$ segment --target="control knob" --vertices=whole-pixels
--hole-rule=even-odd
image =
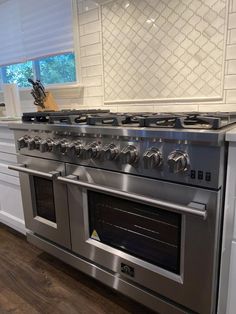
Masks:
[[[62,140],[60,144],[60,151],[64,156],[66,154],[69,143],[65,140]]]
[[[65,154],[67,150],[68,144],[69,143],[65,140],[54,140],[52,146],[52,151],[56,154]]]
[[[104,160],[112,160],[116,158],[119,154],[119,150],[117,146],[114,144],[107,144],[109,145],[105,145],[101,150],[101,159]]]
[[[17,140],[17,144],[18,150],[19,150],[28,146],[27,142],[28,142],[29,137],[26,135],[22,137],[21,137]]]
[[[49,139],[44,139],[40,141],[40,144],[39,149],[41,153],[49,152],[52,151],[53,144],[53,140],[52,140],[48,138]]]
[[[33,137],[35,138],[30,138],[27,140],[28,150],[32,150],[39,149],[40,142],[40,138],[38,137]]]
[[[143,156],[144,167],[147,168],[151,169],[157,167],[161,165],[162,161],[162,156],[158,148],[153,147],[145,152]]]
[[[59,140],[54,140],[52,147],[52,152],[56,154],[59,154],[61,149],[61,141]]]
[[[120,155],[122,163],[127,164],[131,164],[135,163],[138,159],[138,152],[136,147],[132,145],[129,145],[122,149],[122,150]]]
[[[170,154],[168,157],[168,163],[170,172],[175,173],[177,173],[185,171],[187,169],[188,161],[188,156],[185,152],[179,151],[175,151],[171,153]]]
[[[98,155],[100,151],[100,145],[98,143],[94,142],[92,143],[88,143],[90,144],[86,145],[83,151],[84,153],[84,157],[85,159],[89,159],[96,158]]]
[[[75,141],[77,142],[72,142],[67,145],[67,148],[66,153],[68,157],[72,158],[79,157],[79,156],[81,153],[83,149],[83,146],[81,142],[79,141]]]

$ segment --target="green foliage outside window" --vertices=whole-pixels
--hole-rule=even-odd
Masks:
[[[18,85],[20,87],[29,87],[30,85],[27,80],[29,78],[33,78],[33,70],[32,61],[28,61],[28,62],[17,64],[7,66],[2,68],[2,78],[4,83],[14,83]]]
[[[75,82],[76,80],[75,65],[75,59],[74,54],[68,54],[64,55],[60,55],[46,58],[39,60],[40,76],[40,80],[45,84],[66,83],[71,82]]]
[[[14,83],[21,87],[29,87],[28,78],[36,79],[40,79],[42,83],[46,85],[50,84],[71,83],[76,81],[75,57],[73,53],[64,54],[53,56],[23,63],[11,65],[0,68],[3,83]]]

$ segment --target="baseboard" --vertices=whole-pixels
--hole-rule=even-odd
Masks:
[[[0,211],[0,222],[12,228],[25,235],[26,235],[26,230],[24,220],[23,220],[8,213],[3,211]]]

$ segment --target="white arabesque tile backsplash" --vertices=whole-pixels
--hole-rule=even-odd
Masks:
[[[103,51],[105,101],[160,99],[170,99],[222,97],[223,59],[225,44],[226,0],[205,1],[193,0],[189,1],[183,0],[161,0],[157,1],[151,0],[117,0],[101,6]]]
[[[173,58],[172,68],[167,64],[162,70],[161,66],[151,75],[144,78],[140,86],[138,72],[136,58],[140,56],[144,65],[145,63],[142,54],[144,47],[143,39],[135,42],[135,47],[139,48],[140,54],[128,52],[133,62],[133,79],[124,75],[114,84],[111,65],[123,59],[119,59],[118,52],[114,59],[109,50],[106,40],[113,34],[107,22],[106,29],[110,30],[104,35],[104,22],[110,20],[109,9],[116,3],[120,6],[128,1],[112,1],[102,7],[91,0],[78,0],[78,7],[80,42],[80,59],[81,81],[85,86],[83,90],[68,93],[53,91],[61,108],[109,108],[114,111],[216,111],[236,111],[236,27],[235,23],[236,7],[236,0],[171,0],[134,0],[129,3],[143,3],[155,5],[163,5],[169,8],[169,3],[176,3],[175,7],[169,13],[174,15],[170,22],[174,30],[180,19],[181,6],[192,7],[192,16],[198,15],[201,19],[199,26],[202,32],[198,38],[190,37],[191,30],[199,31],[191,22],[189,26],[190,32],[184,35],[185,44],[182,48],[182,53],[175,55],[173,48],[170,57],[158,50],[158,47],[167,48],[171,45],[170,39],[175,40],[177,36],[182,34],[182,31],[169,34],[167,29],[164,38],[165,45],[160,42],[152,52],[155,61],[157,56],[162,56],[165,63],[172,56],[176,56],[177,60]],[[159,79],[156,83],[161,85],[163,89],[156,85],[153,91],[148,88],[143,91],[138,90],[136,95],[123,90],[120,86],[125,87],[129,85],[133,91],[138,84],[141,89],[145,81],[149,86],[153,86],[152,77]],[[195,66],[188,62],[183,56],[189,56],[193,59],[194,52],[202,52],[202,59]],[[28,99],[23,101],[23,110],[29,110],[33,100]],[[175,62],[179,66],[180,75],[177,81],[174,76]],[[168,82],[164,81],[159,75],[160,70],[170,78]],[[138,98],[150,99],[135,103],[124,100]],[[225,46],[225,54],[223,45],[224,27],[227,32]],[[196,69],[204,65],[205,70],[194,73]],[[190,40],[194,48],[190,54],[189,50]],[[131,41],[123,36],[127,47]],[[146,27],[142,35],[147,37],[148,31]],[[209,40],[201,45],[201,37]],[[104,102],[104,100],[116,100],[111,103]],[[199,8],[202,8],[202,12],[196,13]],[[169,92],[162,93],[165,87]],[[116,36],[110,42],[115,43]],[[117,24],[115,28],[119,28],[119,19]],[[219,100],[222,90],[223,98]],[[182,88],[177,90],[176,84]],[[158,101],[150,100],[157,97]],[[214,25],[213,20],[219,21]],[[124,36],[124,30],[120,31]],[[209,49],[203,49],[204,45]],[[212,64],[212,70],[208,70]],[[223,79],[219,85],[221,76]],[[184,89],[185,84],[189,87]],[[187,73],[190,67],[191,72]],[[128,18],[123,20],[127,22]],[[190,98],[185,100],[181,98]]]

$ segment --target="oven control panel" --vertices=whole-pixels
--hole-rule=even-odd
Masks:
[[[60,132],[35,131],[26,132],[20,131],[16,132],[16,141],[18,150],[20,154],[62,161],[85,166],[90,166],[110,170],[135,174],[153,178],[209,187],[220,187],[218,167],[222,158],[222,146],[212,146],[200,144],[191,144],[185,141],[165,141],[165,139],[155,138],[120,136],[113,136],[96,134]]]

